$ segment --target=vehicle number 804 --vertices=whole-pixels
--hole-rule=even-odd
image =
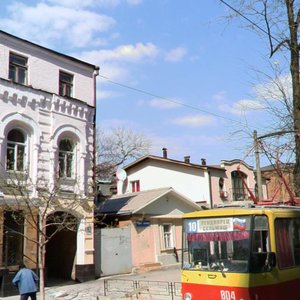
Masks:
[[[220,299],[223,300],[236,300],[235,292],[233,291],[225,290],[221,290],[220,293]]]

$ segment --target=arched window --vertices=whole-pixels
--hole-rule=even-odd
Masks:
[[[7,170],[18,171],[23,171],[25,170],[26,160],[26,137],[22,131],[18,129],[13,129],[8,133],[7,140],[7,149],[6,166]]]
[[[59,144],[59,177],[73,178],[74,160],[74,143],[69,139],[62,139]]]
[[[246,181],[247,179],[247,175],[241,172],[235,171],[234,170],[231,174],[232,186],[232,190],[233,200],[240,201],[247,200],[248,196],[247,191],[244,185],[243,181]]]

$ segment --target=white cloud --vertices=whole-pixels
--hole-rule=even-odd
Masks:
[[[245,99],[247,100],[241,100],[237,102],[233,105],[233,110],[237,111],[245,111],[261,110],[265,107],[258,101],[253,100],[249,100]]]
[[[173,49],[167,53],[165,57],[166,61],[176,62],[181,60],[187,53],[187,51],[186,49],[182,47],[178,47],[178,48]]]
[[[122,3],[123,2],[127,3],[130,5],[137,5],[139,4],[143,1],[141,0],[91,0],[47,0],[45,1],[51,4],[75,8],[80,8],[96,6],[109,7],[115,7]]]
[[[95,61],[98,65],[105,62],[109,62],[113,61],[114,62],[118,61],[125,62],[123,61],[130,62],[137,62],[143,59],[148,58],[155,58],[159,51],[155,45],[151,43],[142,44],[144,43],[138,43],[134,45],[130,44],[122,45],[110,50],[101,50],[87,51],[80,54],[80,58],[89,61]]]
[[[107,90],[106,90],[101,89],[97,90],[97,99],[100,100],[104,100],[118,97],[121,95],[117,93],[118,92]]]
[[[175,119],[172,122],[178,125],[188,126],[191,127],[198,127],[205,126],[213,123],[213,118],[208,116],[198,115],[190,115],[192,116],[187,116]]]
[[[131,5],[137,5],[143,2],[143,0],[126,0],[127,3]]]
[[[109,3],[120,2],[116,0],[114,1],[92,0],[46,0],[45,2],[49,3],[53,5],[57,5],[66,7],[79,8],[83,8],[91,6],[102,3],[104,4],[107,2]]]
[[[184,156],[189,155],[192,163],[201,164],[201,158],[207,158],[207,163],[210,164],[215,160],[214,153],[211,149],[216,149],[224,145],[224,137],[212,134],[208,135],[203,134],[199,133],[194,135],[193,134],[171,135],[160,136],[153,134],[148,133],[152,143],[151,154],[162,156],[162,148],[165,147],[168,149],[168,157],[173,159],[184,160]],[[201,145],[201,148],[198,146]],[[232,148],[232,144],[230,147]]]
[[[129,77],[129,69],[121,66],[121,65],[110,63],[108,64],[104,63],[100,65],[100,75],[104,75],[103,76],[115,81],[121,81]],[[100,78],[99,76],[99,80],[102,80],[101,76]],[[106,83],[105,79],[103,79],[104,81],[104,83]]]
[[[285,75],[279,76],[268,82],[267,83],[259,84],[254,87],[254,90],[258,99],[269,100],[277,101],[285,98],[285,100],[291,101],[292,96],[292,82],[290,74]]]
[[[158,98],[153,98],[149,103],[150,106],[163,109],[167,109],[176,108],[180,106],[180,104],[175,102],[162,99]]]
[[[23,3],[15,2],[8,6],[8,18],[1,20],[1,26],[7,31],[22,37],[49,47],[56,43],[70,47],[83,47],[94,42],[95,34],[105,32],[112,28],[116,23],[114,19],[108,16],[98,14],[92,11],[67,7],[57,6],[51,6],[44,3],[40,3],[35,6],[28,6]]]
[[[100,66],[100,74],[109,78],[112,80],[123,80],[128,76],[129,72],[129,67],[128,63],[137,63],[144,62],[147,57],[151,59],[155,57],[159,51],[156,46],[150,43],[146,44],[139,43],[135,45],[122,45],[114,49],[108,50],[97,50],[87,51],[80,53],[72,55],[84,61]]]
[[[251,111],[263,110],[265,108],[264,107],[261,102],[254,100],[243,99],[243,100],[238,101],[231,105],[227,104],[222,104],[218,107],[221,111],[230,113],[236,115],[241,115]]]
[[[226,97],[227,92],[225,91],[220,91],[218,92],[211,97],[215,100],[219,100],[217,101],[221,100],[224,100]]]

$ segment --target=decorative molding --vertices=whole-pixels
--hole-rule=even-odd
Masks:
[[[24,109],[29,108],[34,111],[39,110],[45,110],[43,111],[53,112],[77,119],[86,120],[92,123],[95,108],[91,107],[85,103],[79,100],[71,98],[69,99],[61,96],[30,88],[30,87],[23,86],[17,89],[16,86],[6,86],[8,85],[6,81],[0,78],[0,101],[16,106],[19,111],[20,107]],[[4,82],[7,85],[3,85]],[[11,82],[10,85],[14,85]]]

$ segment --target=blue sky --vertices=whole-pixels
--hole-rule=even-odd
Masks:
[[[261,68],[268,59],[269,53],[264,41],[254,33],[241,26],[246,23],[237,20],[229,23],[222,17],[228,15],[228,9],[217,0],[47,0],[40,1],[28,0],[19,1],[1,0],[0,22],[2,30],[66,54],[71,55],[100,67],[100,74],[98,78],[97,115],[97,124],[105,128],[113,126],[123,126],[142,133],[152,141],[151,154],[161,155],[163,146],[168,148],[169,157],[180,160],[187,155],[191,155],[191,162],[200,163],[201,158],[206,158],[208,164],[219,164],[222,159],[242,159],[254,166],[254,155],[250,148],[252,141],[251,134],[255,128],[261,135],[267,131],[268,117],[253,93],[252,74],[251,69]]]

